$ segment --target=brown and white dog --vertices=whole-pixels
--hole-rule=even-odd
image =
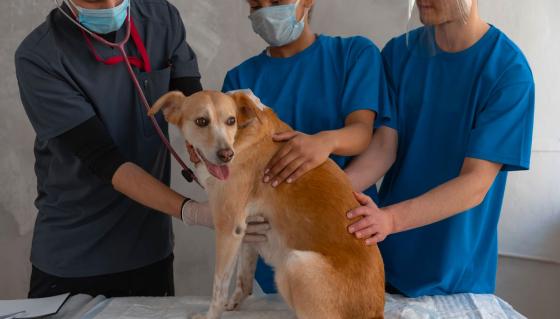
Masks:
[[[275,280],[280,293],[300,319],[362,319],[383,318],[384,300],[384,273],[382,260],[377,246],[367,246],[347,233],[348,222],[345,213],[359,206],[354,197],[351,186],[344,173],[333,161],[329,160],[291,184],[283,184],[276,188],[262,182],[265,166],[281,145],[271,139],[274,133],[292,130],[289,126],[278,119],[272,110],[245,93],[224,94],[219,92],[203,91],[188,97],[179,92],[170,92],[159,99],[152,108],[151,115],[162,109],[167,121],[177,126],[206,164],[197,166],[197,175],[207,190],[216,232],[216,262],[212,301],[208,313],[193,318],[218,319],[225,310],[234,310],[251,292],[258,253],[275,269]],[[271,229],[267,236],[268,242],[260,244],[242,244],[248,216],[262,215],[269,221]],[[228,301],[228,289],[236,261],[238,265],[236,289]]]

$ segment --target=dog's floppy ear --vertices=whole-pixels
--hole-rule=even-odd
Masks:
[[[181,107],[187,98],[182,92],[178,91],[174,91],[167,93],[158,99],[154,105],[153,105],[147,115],[153,116],[161,109],[163,109],[164,116],[167,121],[172,124],[177,125],[181,122]]]
[[[262,123],[261,119],[259,115],[263,108],[258,98],[251,93],[250,95],[244,92],[238,91],[240,92],[231,93],[230,95],[236,103],[237,107],[237,120],[239,128],[244,128],[248,126],[256,119]]]

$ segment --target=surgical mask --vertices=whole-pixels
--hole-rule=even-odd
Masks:
[[[300,0],[299,0],[292,4],[273,6],[262,8],[252,13],[249,17],[252,23],[253,30],[270,45],[274,47],[284,46],[298,39],[304,30],[305,24],[305,16],[299,21],[297,21],[296,14],[296,10]]]
[[[129,0],[123,0],[121,4],[113,8],[103,9],[88,9],[77,6],[72,0],[65,0],[73,5],[78,12],[78,22],[79,22],[90,31],[100,34],[107,34],[119,30],[123,25],[126,19],[130,3]]]

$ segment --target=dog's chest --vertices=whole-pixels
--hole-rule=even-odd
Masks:
[[[257,251],[267,263],[273,266],[278,267],[287,257],[290,251],[290,250],[285,244],[285,242],[274,228],[272,228],[267,235],[267,242],[257,245]]]
[[[247,212],[248,216],[264,216],[269,221],[271,228],[267,233],[267,242],[256,245],[259,255],[269,264],[273,266],[277,266],[281,264],[283,260],[287,257],[290,251],[286,244],[286,241],[283,236],[275,227],[274,222],[273,210],[265,205],[260,204],[256,202],[251,202],[247,207]]]

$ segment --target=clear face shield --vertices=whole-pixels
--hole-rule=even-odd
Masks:
[[[417,54],[423,55],[429,57],[434,56],[451,46],[457,31],[466,32],[469,28],[464,27],[469,21],[471,14],[474,0],[409,0],[408,10],[407,37],[407,46]]]

